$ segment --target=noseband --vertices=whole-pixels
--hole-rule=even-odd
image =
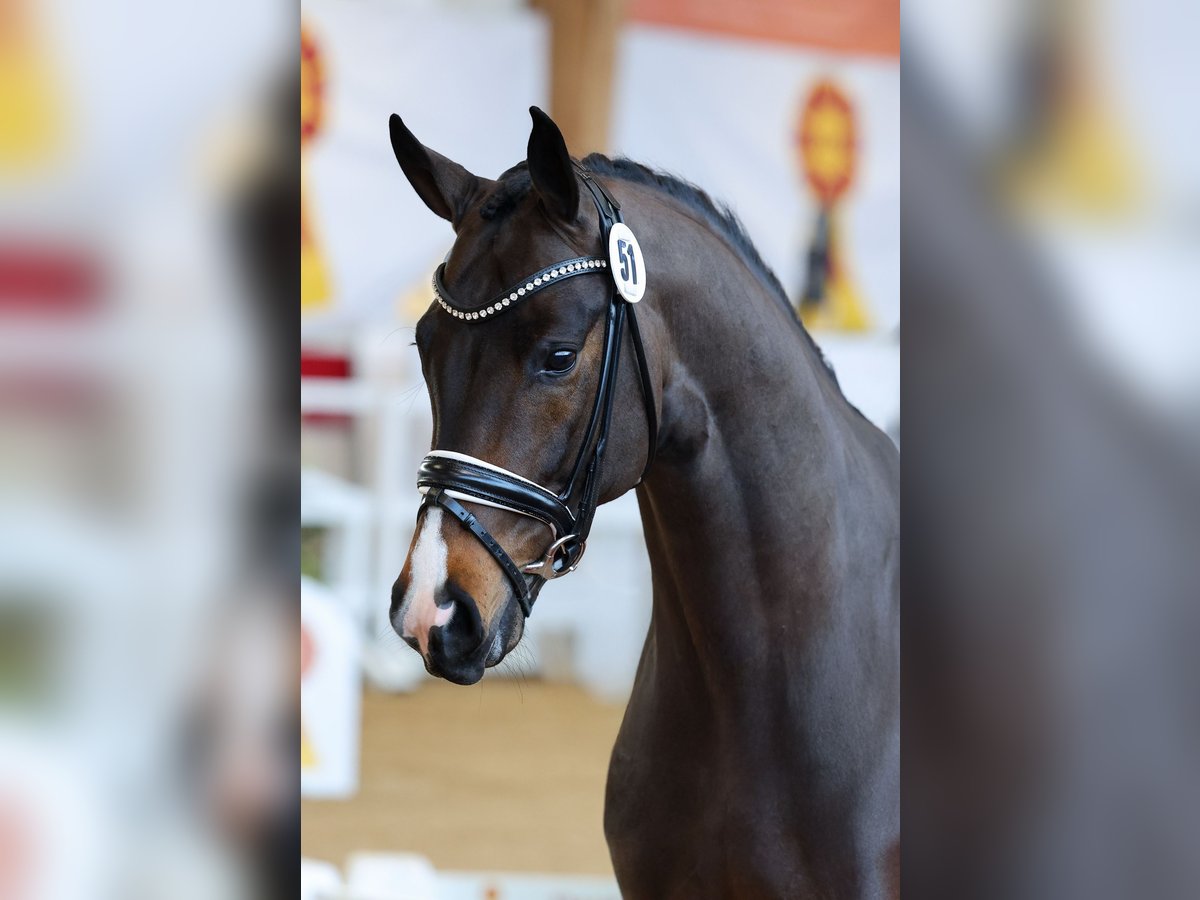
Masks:
[[[633,304],[623,297],[604,257],[574,257],[546,267],[481,307],[468,308],[453,301],[443,282],[445,262],[439,266],[433,277],[435,299],[444,312],[464,322],[492,318],[545,288],[577,275],[598,274],[606,276],[610,291],[598,388],[585,435],[566,486],[558,493],[506,469],[466,454],[434,449],[422,461],[416,479],[423,506],[435,505],[449,512],[482,543],[508,577],[525,616],[529,616],[535,599],[544,582],[574,571],[583,555],[598,501],[600,470],[609,432],[626,320],[628,324],[638,366],[648,425],[649,449],[642,477],[653,461],[657,439],[657,415],[650,377]],[[491,506],[536,519],[550,529],[553,538],[541,558],[519,567],[461,501]],[[576,162],[576,168],[598,209],[603,245],[608,248],[610,233],[621,220],[619,203]]]

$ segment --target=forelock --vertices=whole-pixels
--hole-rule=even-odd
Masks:
[[[479,214],[485,221],[494,221],[503,217],[513,210],[531,189],[532,183],[524,162],[503,174],[489,194],[484,199],[479,208]]]

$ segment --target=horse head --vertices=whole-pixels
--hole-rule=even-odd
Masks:
[[[391,592],[391,626],[420,653],[429,672],[463,684],[475,683],[519,643],[531,605],[545,581],[569,571],[579,562],[595,507],[626,492],[640,480],[656,439],[656,379],[646,361],[655,359],[655,328],[640,333],[627,297],[645,290],[644,266],[639,290],[629,291],[640,261],[626,245],[610,253],[609,237],[622,217],[614,197],[570,157],[559,129],[542,111],[534,107],[526,160],[491,181],[421,145],[395,114],[390,119],[391,143],[403,172],[429,209],[452,224],[456,240],[434,279],[435,301],[417,323],[416,342],[433,412],[432,452],[423,462],[417,482],[424,496],[409,554]],[[632,344],[638,365],[619,366],[622,345]]]

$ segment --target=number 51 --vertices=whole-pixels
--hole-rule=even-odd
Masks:
[[[631,243],[622,239],[617,239],[618,256],[621,261],[620,277],[624,281],[637,285],[637,270],[636,257]]]

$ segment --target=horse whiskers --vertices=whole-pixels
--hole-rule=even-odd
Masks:
[[[401,332],[411,332],[415,337],[415,326],[401,326],[394,329],[382,338],[380,340],[380,345],[386,344],[392,337]],[[415,341],[410,345],[415,346]]]
[[[375,630],[373,636],[376,641],[384,640],[393,637],[399,638],[390,622],[382,622]]]
[[[520,644],[496,666],[497,673],[512,677],[516,683],[521,697],[522,705],[524,701],[523,688],[527,683],[530,670],[529,666],[533,661],[529,650],[524,644]]]
[[[402,392],[397,396],[395,401],[397,405],[407,402],[406,410],[411,410],[412,405],[421,390],[426,387],[425,379],[419,379],[418,382],[408,389]]]
[[[507,658],[503,661],[506,666],[506,674],[511,673],[517,683],[522,705],[524,701],[523,687],[527,685],[532,671],[532,667],[535,663],[532,652],[527,645],[519,644]]]
[[[374,630],[373,639],[375,643],[394,651],[408,652],[408,646],[390,624],[386,623]]]

